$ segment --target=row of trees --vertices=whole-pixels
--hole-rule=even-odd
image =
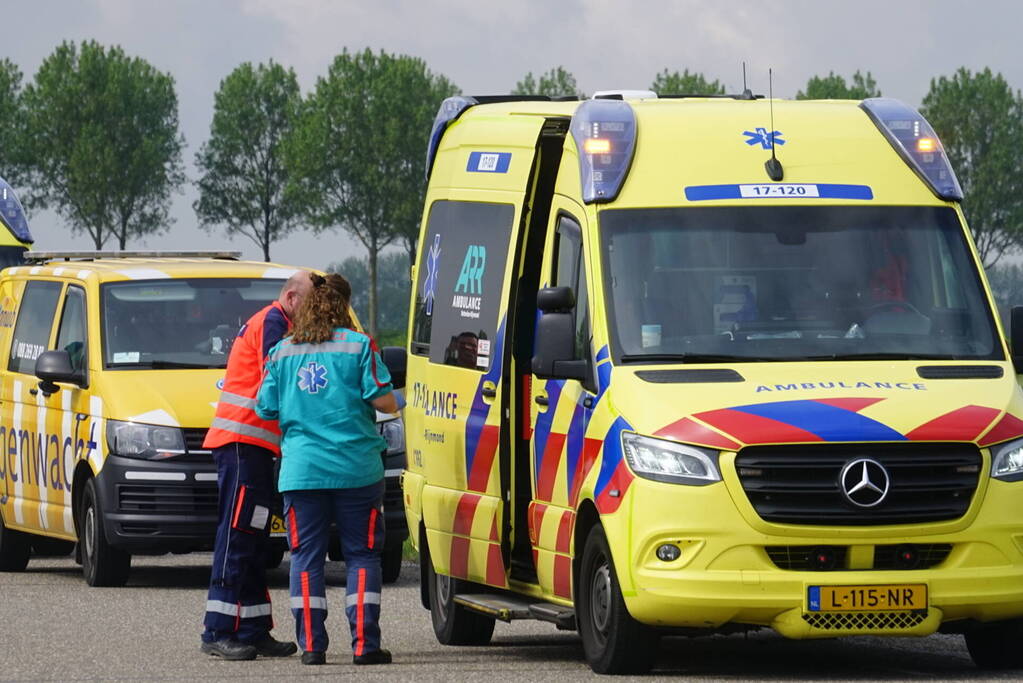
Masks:
[[[460,90],[444,76],[432,73],[420,58],[369,51],[340,53],[308,94],[301,93],[294,71],[274,62],[240,65],[222,81],[216,94],[209,137],[196,153],[198,197],[193,207],[203,228],[251,238],[269,261],[273,244],[297,229],[346,230],[366,248],[366,322],[374,334],[378,329],[378,255],[389,246],[401,246],[407,263],[413,261],[425,187],[423,181],[426,141],[439,101]],[[15,63],[0,59],[0,173],[17,187],[29,209],[53,208],[74,232],[89,234],[98,249],[113,242],[123,249],[129,241],[167,230],[171,197],[186,181],[181,160],[185,142],[179,128],[174,78],[141,59],[91,41],[58,45],[27,85]],[[942,138],[968,197],[964,206],[986,266],[993,265],[1002,254],[1023,245],[1023,149],[1015,142],[1023,137],[1023,100],[998,73],[962,70],[934,79],[921,107]],[[849,81],[835,73],[811,78],[796,98],[865,98],[882,94],[871,74],[857,71]],[[662,70],[649,87],[660,94],[724,94],[725,85],[698,72]],[[583,96],[572,73],[559,66],[537,76],[527,73],[511,93],[568,97]]]

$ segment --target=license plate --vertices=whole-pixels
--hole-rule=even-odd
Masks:
[[[808,586],[808,611],[815,612],[882,611],[905,610],[925,610],[928,605],[926,584],[899,584],[891,585]]]
[[[271,523],[270,532],[270,537],[286,537],[287,531],[285,523],[283,519],[277,515],[273,515]]]

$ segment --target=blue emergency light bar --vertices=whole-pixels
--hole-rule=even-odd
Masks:
[[[860,106],[890,142],[895,150],[939,198],[951,201],[962,201],[963,191],[934,130],[919,112],[898,100],[891,98],[870,98],[863,100]]]
[[[34,242],[23,208],[12,187],[0,177],[0,220],[17,239],[23,243],[30,244]]]
[[[603,203],[613,201],[618,195],[629,171],[634,154],[637,132],[635,114],[630,104],[624,100],[594,99],[582,102],[572,118],[571,131],[578,149],[583,199],[585,203]]]
[[[464,111],[478,103],[475,97],[463,96],[452,96],[443,100],[439,108],[433,124],[428,145],[425,172],[426,179],[429,180],[433,165],[441,139],[448,125],[459,117]]]

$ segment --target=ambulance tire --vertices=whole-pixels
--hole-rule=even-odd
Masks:
[[[403,555],[403,545],[397,545],[392,547],[385,546],[381,556],[382,583],[387,584],[393,584],[399,579],[401,571]]]
[[[31,535],[7,528],[0,518],[0,571],[7,572],[20,572],[25,570],[29,561],[31,549]]]
[[[965,637],[966,646],[974,663],[978,668],[990,670],[1023,669],[1023,650],[1020,646],[1023,641],[1023,619],[1010,620],[985,624],[966,632]]]
[[[590,530],[584,545],[575,602],[578,627],[587,660],[594,672],[601,674],[636,674],[648,672],[656,660],[659,639],[656,631],[634,620],[630,615],[623,599],[606,536],[601,526],[597,524]]]
[[[81,505],[79,519],[79,533],[82,545],[82,566],[84,578],[89,586],[98,587],[118,587],[126,584],[130,572],[131,554],[112,546],[107,541],[103,525],[103,515],[101,510],[94,480],[90,479],[86,482]]]
[[[465,587],[466,582],[436,573],[426,545],[421,547],[420,560],[428,580],[431,619],[438,642],[445,645],[474,646],[488,645],[491,640],[495,626],[495,619],[469,610],[454,602],[454,597],[459,591],[466,592]]]

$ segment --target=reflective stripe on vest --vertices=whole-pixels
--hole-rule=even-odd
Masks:
[[[242,436],[247,436],[267,442],[275,446],[279,446],[280,440],[280,435],[265,429],[233,420],[218,417],[213,420],[211,426],[211,430],[216,429],[236,434]]]
[[[219,402],[254,410],[257,404],[257,399],[243,396],[225,391],[222,391],[219,400]]]

